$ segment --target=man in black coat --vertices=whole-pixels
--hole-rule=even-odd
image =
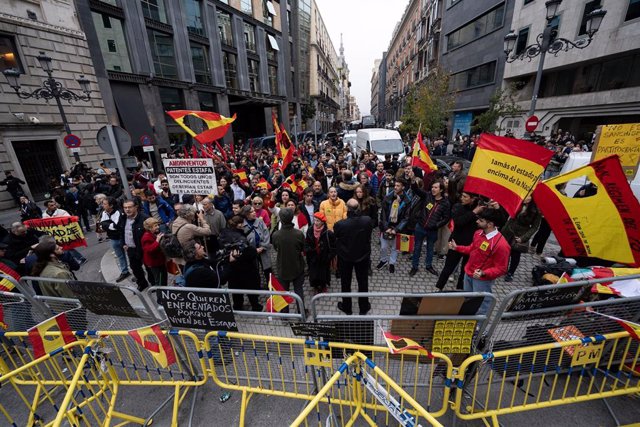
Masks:
[[[145,274],[143,266],[143,256],[142,251],[141,238],[145,231],[143,223],[149,217],[140,211],[139,201],[135,200],[126,200],[123,204],[123,209],[126,216],[125,226],[122,230],[121,240],[124,244],[131,268],[136,279],[139,292],[148,287],[148,283]]]
[[[359,203],[351,198],[347,203],[347,219],[339,221],[334,225],[334,232],[337,242],[337,251],[338,263],[340,271],[342,292],[351,292],[352,273],[354,268],[358,285],[358,292],[368,292],[368,270],[370,262],[371,248],[371,235],[374,228],[373,220],[368,216],[359,214]],[[352,315],[352,303],[351,298],[345,297],[342,302],[338,302],[338,308],[348,315]],[[358,297],[360,315],[365,315],[371,308],[367,297]]]
[[[42,233],[32,228],[28,228],[20,222],[14,222],[11,227],[10,233],[5,237],[4,242],[7,246],[6,251],[6,257],[18,266],[17,272],[23,275],[30,273],[25,270],[25,265],[23,261],[28,254],[32,246],[38,243],[38,237],[44,233]]]
[[[6,176],[4,180],[0,181],[0,185],[7,186],[7,191],[11,194],[12,198],[17,202],[15,203],[20,203],[20,196],[24,195],[24,191],[21,186],[25,184],[25,182],[18,178],[13,176],[11,171],[5,171],[5,176]]]

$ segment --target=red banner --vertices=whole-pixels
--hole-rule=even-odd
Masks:
[[[24,225],[29,228],[33,228],[43,232],[53,237],[60,246],[65,250],[87,245],[77,216],[67,216],[61,217],[35,219],[24,221]]]

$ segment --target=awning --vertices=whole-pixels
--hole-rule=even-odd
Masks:
[[[270,45],[273,50],[279,51],[279,47],[276,38],[269,34],[267,34],[267,36]]]
[[[273,16],[277,16],[277,14],[274,6],[272,2],[273,1],[266,1],[267,9],[269,13]]]

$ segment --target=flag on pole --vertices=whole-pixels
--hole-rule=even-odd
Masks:
[[[384,339],[392,354],[399,354],[404,352],[408,350],[416,350],[422,355],[432,358],[434,357],[431,352],[426,349],[415,341],[411,339],[404,337],[397,336],[383,330],[382,330]]]
[[[67,321],[66,312],[63,312],[53,317],[44,321],[28,330],[28,336],[33,349],[35,358],[40,358],[53,351],[63,347],[67,344],[74,342],[76,338]],[[53,335],[47,335],[47,332],[56,332],[60,333]]]
[[[613,316],[598,312],[594,310],[588,310],[591,312],[610,319],[618,323],[624,330],[628,332],[631,337],[635,340],[640,341],[640,324],[625,320],[618,317]]]
[[[194,144],[191,149],[192,157],[194,159],[196,159],[200,157],[198,152]]]
[[[188,110],[175,110],[165,112],[177,122],[187,133],[199,142],[203,144],[210,144],[224,137],[230,126],[236,118],[236,113],[230,119],[215,112]],[[188,127],[184,118],[188,116],[193,116],[203,120],[207,127],[207,130],[198,134]]]
[[[507,212],[511,217],[515,217],[525,197],[529,195],[551,159],[553,152],[528,141],[509,138],[488,134],[482,134],[478,142],[476,152],[465,182],[464,191],[484,195],[498,202]]]
[[[295,174],[293,174],[286,178],[285,182],[283,183],[283,187],[288,188],[299,195],[302,195],[303,191],[308,187],[308,183],[304,179],[300,178],[301,179],[296,179]]]
[[[264,177],[260,179],[257,185],[258,188],[264,189],[271,190],[271,186],[267,180]]]
[[[289,296],[276,295],[272,295],[267,299],[265,311],[273,313],[274,312],[280,312],[290,304],[293,302],[293,298]],[[274,291],[285,292],[285,290],[277,279],[273,274],[270,274],[270,278],[268,288],[270,291]]]
[[[0,274],[13,278],[16,282],[20,280],[21,276],[14,270],[4,263],[0,262]],[[9,292],[13,292],[15,285],[12,281],[4,277],[0,278],[0,291]]]
[[[536,203],[547,220],[562,249],[565,256],[583,256],[596,257],[633,266],[640,266],[640,204],[634,195],[627,181],[617,156],[611,156],[545,181],[539,184],[533,194]],[[573,179],[584,177],[598,189],[595,195],[582,198],[570,198],[561,193],[558,187]]]
[[[241,183],[243,183],[243,184],[248,182],[248,179],[246,171],[243,169],[233,169],[232,172],[233,175],[237,175],[239,178]]]
[[[275,168],[280,168],[283,172],[293,160],[293,157],[295,152],[295,148],[282,124],[278,124],[275,114],[272,114],[275,135],[276,157],[276,161],[273,166]]]
[[[422,137],[421,132],[418,132],[416,139],[413,145],[412,155],[411,160],[411,167],[418,167],[424,171],[425,173],[429,173],[438,169],[434,162],[432,160],[429,155],[428,149],[424,143]]]
[[[413,252],[414,248],[414,243],[415,239],[413,235],[403,234],[396,234],[396,249],[401,252]]]
[[[128,331],[128,333],[136,342],[140,346],[149,351],[156,361],[163,369],[176,362],[176,356],[171,344],[161,329],[158,325],[153,325],[151,326]]]
[[[228,157],[226,152],[222,146],[221,145],[219,141],[215,141],[216,147],[224,161],[226,162],[228,161]]]

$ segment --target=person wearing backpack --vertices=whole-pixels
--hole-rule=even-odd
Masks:
[[[199,236],[208,236],[212,233],[209,225],[206,221],[202,212],[197,213],[197,219],[198,225],[193,224],[196,217],[196,212],[194,207],[189,205],[184,204],[178,209],[176,218],[171,225],[171,233],[176,237],[183,249],[188,242],[193,240]],[[185,266],[185,261],[182,256],[178,257],[174,257],[175,262],[181,266]]]

